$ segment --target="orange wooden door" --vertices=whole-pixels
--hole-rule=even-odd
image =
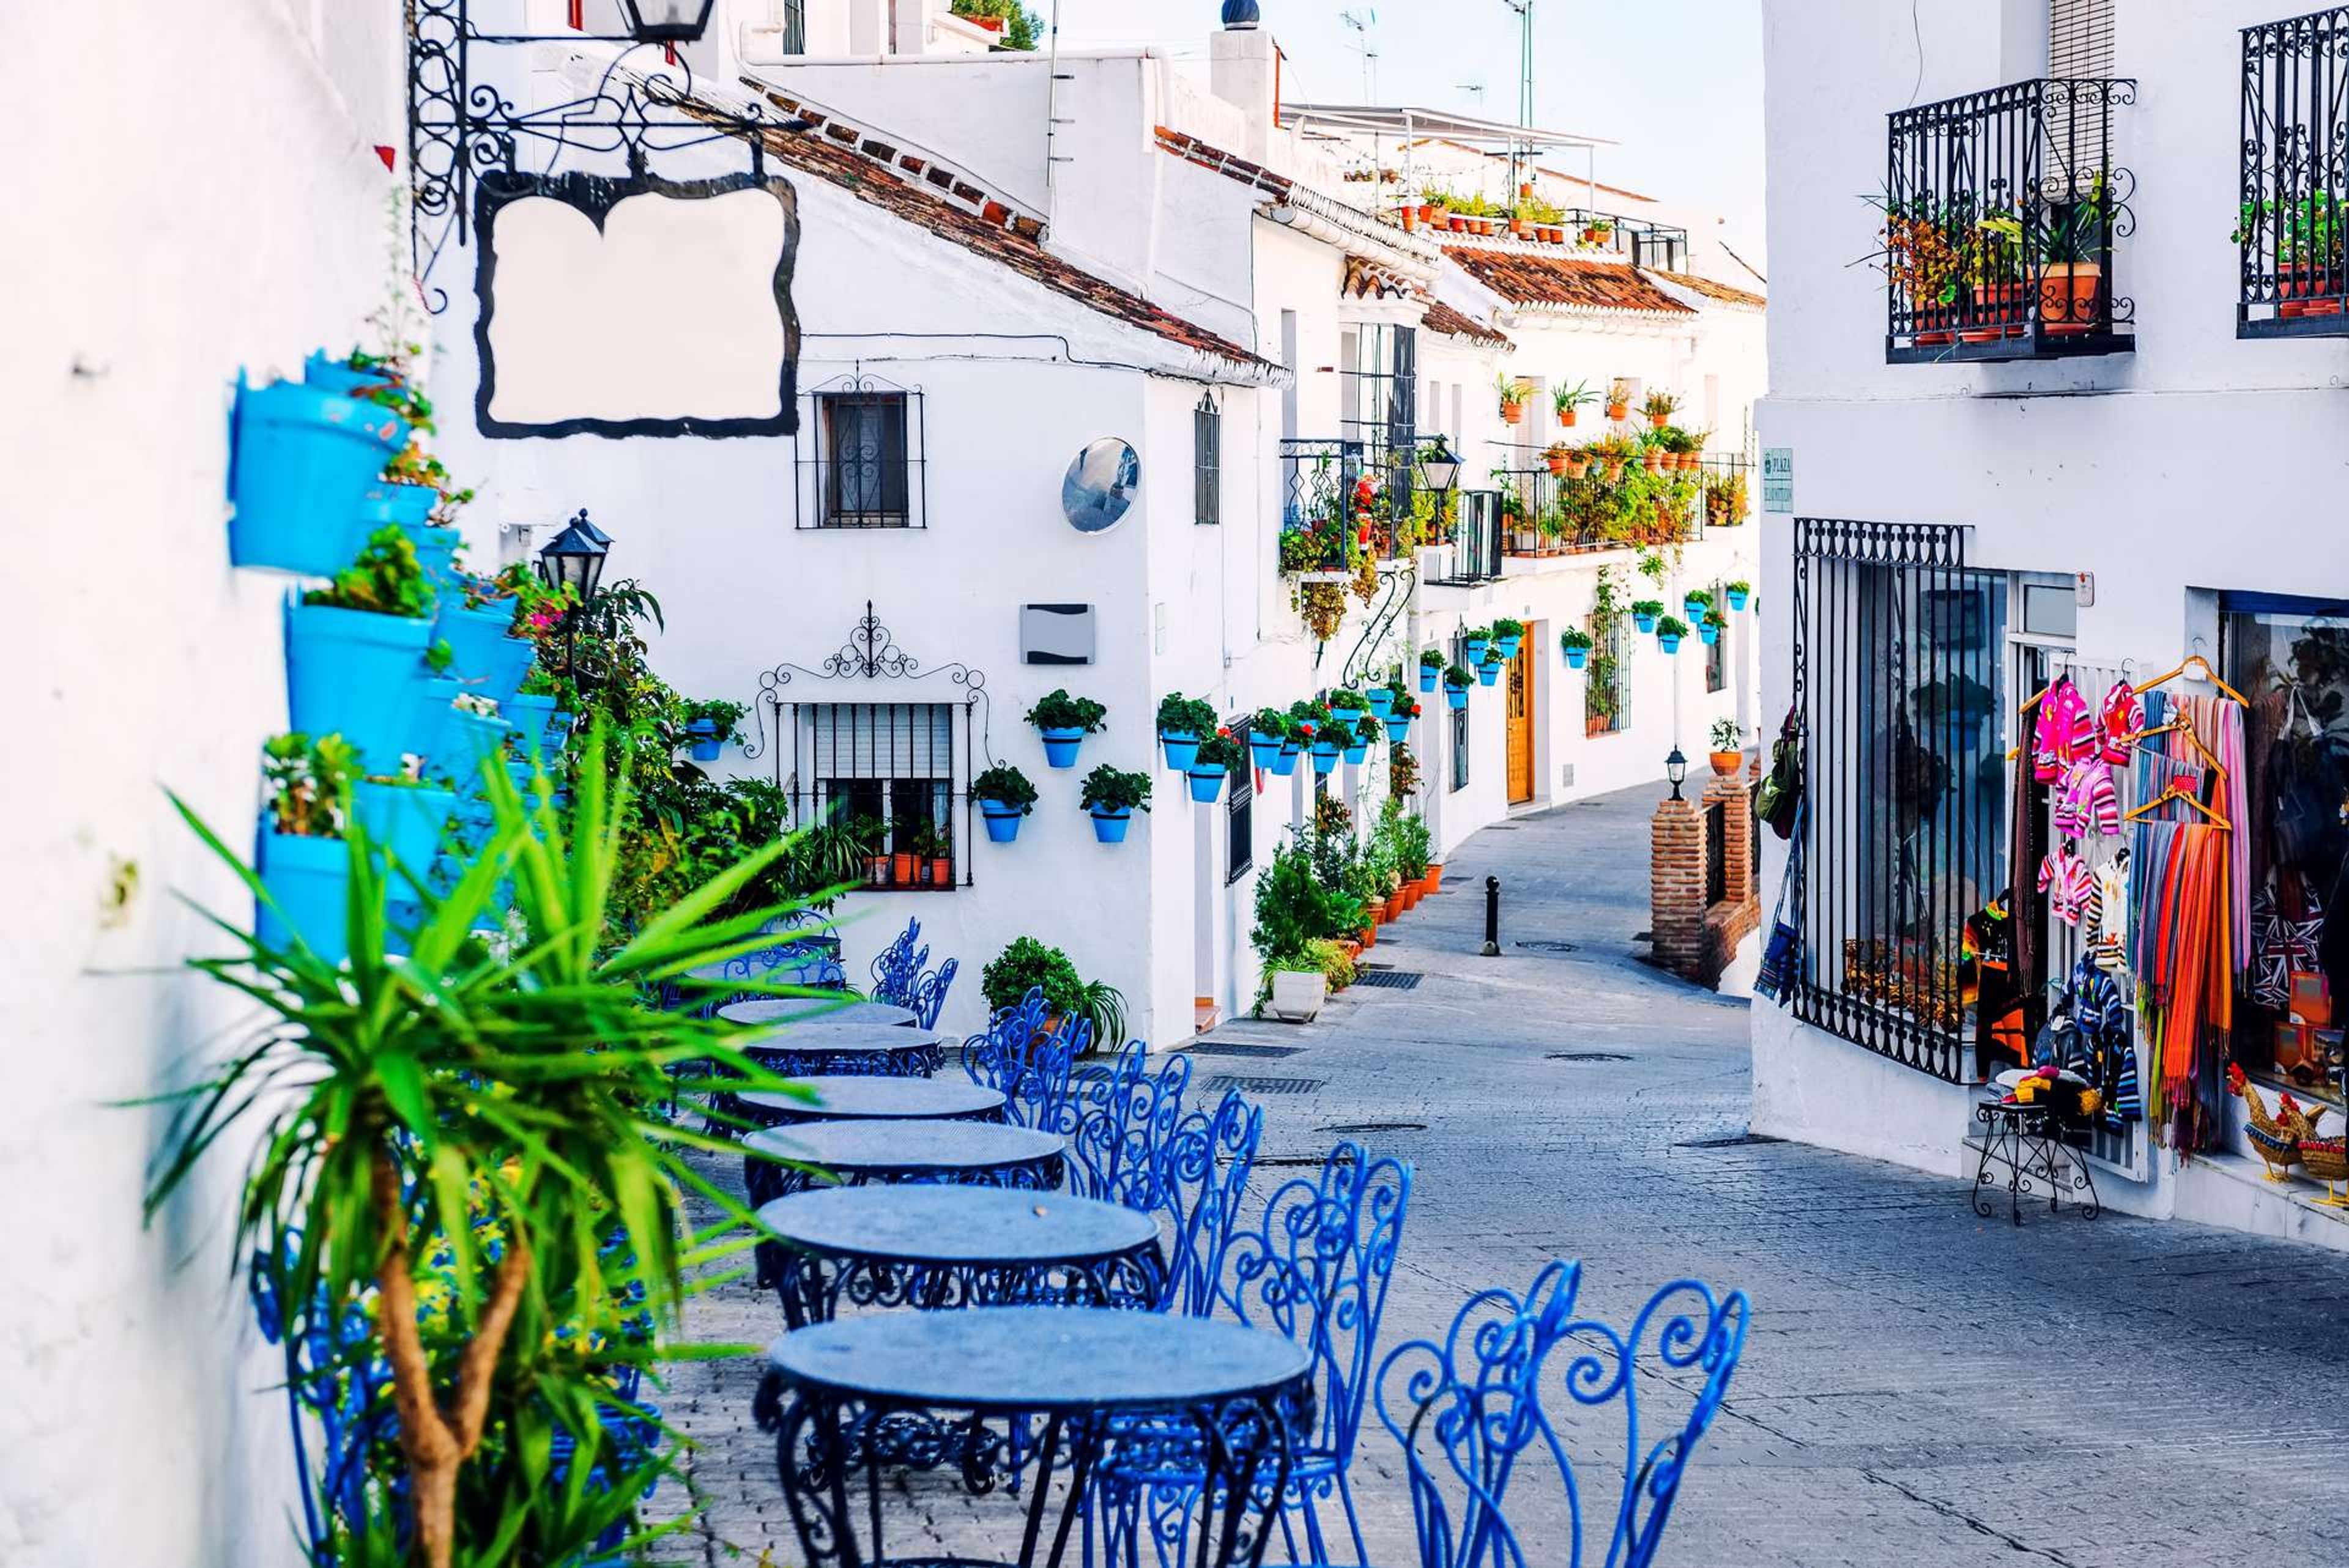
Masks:
[[[1508,801],[1513,805],[1530,801],[1534,797],[1535,743],[1533,712],[1533,668],[1535,640],[1529,635],[1508,665],[1506,675],[1507,700],[1506,732]]]

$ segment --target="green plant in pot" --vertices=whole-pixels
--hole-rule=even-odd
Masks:
[[[983,771],[973,783],[972,795],[978,800],[990,841],[1001,843],[1015,842],[1022,820],[1031,812],[1039,796],[1031,781],[1018,768],[999,763]]]
[[[1723,717],[1714,722],[1711,729],[1710,764],[1716,774],[1724,778],[1735,776],[1743,765],[1743,729],[1733,717]]]
[[[709,761],[719,759],[724,746],[740,740],[740,721],[749,713],[748,706],[724,699],[709,699],[691,704],[688,709],[685,731],[690,757],[694,761]]]
[[[1148,811],[1153,785],[1148,774],[1121,770],[1109,764],[1100,765],[1085,777],[1081,796],[1081,807],[1091,814],[1099,842],[1116,843],[1123,841],[1134,810]]]
[[[1654,632],[1664,614],[1665,606],[1661,600],[1641,599],[1633,601],[1630,607],[1635,628],[1643,634]]]
[[[1214,707],[1205,700],[1187,697],[1177,690],[1161,699],[1155,715],[1156,729],[1168,769],[1180,772],[1189,771],[1202,738],[1216,732],[1218,721]]]
[[[1578,628],[1568,628],[1560,634],[1561,651],[1569,668],[1578,670],[1585,668],[1594,642],[1588,634]]]
[[[1680,644],[1691,634],[1691,627],[1677,616],[1662,615],[1655,623],[1654,632],[1660,646],[1667,655],[1676,653]]]
[[[1081,738],[1102,729],[1106,707],[1093,699],[1073,696],[1064,689],[1056,689],[1034,704],[1025,718],[1039,730],[1050,767],[1061,769],[1074,767]]]

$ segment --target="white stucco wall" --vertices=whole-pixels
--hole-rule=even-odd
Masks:
[[[164,1113],[119,1108],[216,1046],[239,1012],[221,991],[178,970],[184,955],[222,946],[173,890],[243,919],[251,904],[175,816],[162,791],[177,789],[233,843],[251,847],[261,740],[285,724],[279,579],[227,565],[226,416],[236,373],[297,375],[305,351],[357,343],[406,244],[388,217],[393,181],[371,149],[405,143],[396,7],[301,7],[268,0],[223,0],[212,5],[147,7],[135,25],[93,26],[74,7],[13,10],[11,45],[28,64],[0,105],[0,144],[10,149],[16,241],[0,249],[0,292],[16,304],[1,444],[13,481],[4,531],[18,565],[0,703],[19,764],[0,776],[1,1093],[12,1119],[0,1149],[0,1252],[12,1261],[0,1336],[0,1562],[47,1568],[190,1563],[291,1564],[300,1559],[280,1365],[253,1330],[243,1280],[230,1272],[241,1150],[233,1140],[150,1229],[140,1228],[142,1182]]]
[[[1853,195],[1882,184],[1887,110],[2001,84],[2033,41],[2023,9],[1982,0],[1923,12],[1923,81],[1909,17],[1861,0],[1765,5],[1772,287],[1771,388],[1761,415],[1762,443],[1795,451],[1796,515],[1968,525],[1968,564],[1997,570],[2094,573],[2095,603],[2078,611],[2078,655],[2158,675],[2197,649],[2218,660],[2215,592],[2349,593],[2349,542],[2314,521],[2338,511],[2349,354],[2339,342],[2241,342],[2232,335],[2237,256],[2228,232],[2239,197],[2239,26],[2273,19],[2280,8],[2237,0],[2145,0],[2120,10],[2117,72],[2137,79],[2137,103],[2116,111],[2116,160],[2136,173],[2135,232],[2116,244],[2115,289],[2136,301],[2136,353],[2054,365],[1886,366],[1882,275],[1851,263],[1877,249],[1878,212]],[[1963,1125],[1949,1090],[1764,1006],[1755,1009],[1755,1129],[1944,1169]],[[2260,1229],[2258,1196],[2198,1187],[2227,1177],[2193,1165],[2177,1178],[2176,1210]],[[1792,629],[1780,618],[1765,622],[1764,714],[1773,722],[1788,704]],[[1789,603],[1792,581],[1787,520],[1764,518],[1764,601]],[[1765,837],[1765,888],[1778,883],[1783,847]],[[2167,1186],[2120,1200],[2163,1209]]]

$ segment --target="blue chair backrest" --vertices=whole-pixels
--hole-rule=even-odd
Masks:
[[[1172,1055],[1154,1071],[1147,1070],[1147,1045],[1135,1041],[1120,1049],[1106,1068],[1088,1068],[1081,1090],[1070,1102],[1061,1122],[1048,1129],[1063,1134],[1070,1141],[1069,1185],[1079,1195],[1141,1210],[1152,1209],[1157,1191],[1156,1155],[1173,1137],[1183,1118],[1183,1102],[1194,1068],[1189,1055]]]
[[[1291,1180],[1272,1192],[1258,1227],[1237,1234],[1228,1250],[1227,1280],[1218,1296],[1242,1323],[1281,1333],[1310,1352],[1316,1388],[1316,1429],[1307,1447],[1348,1461],[1368,1398],[1373,1352],[1413,1182],[1410,1165],[1392,1158],[1374,1158],[1350,1140],[1334,1147],[1316,1177]]]
[[[1174,1233],[1168,1250],[1168,1286],[1159,1308],[1192,1316],[1208,1316],[1216,1299],[1263,1130],[1263,1108],[1250,1105],[1232,1088],[1212,1113],[1195,1112],[1185,1116],[1159,1154],[1157,1182],[1149,1209],[1170,1221]]]
[[[934,1028],[944,1006],[947,995],[958,969],[958,959],[949,958],[937,971],[918,976],[913,985],[909,1000],[904,1004],[915,1011],[918,1026],[925,1029]]]
[[[1721,1404],[1741,1353],[1751,1307],[1742,1291],[1720,1296],[1697,1281],[1678,1280],[1654,1294],[1624,1333],[1577,1312],[1582,1265],[1557,1262],[1546,1266],[1522,1298],[1496,1289],[1479,1294],[1460,1311],[1442,1345],[1422,1339],[1397,1346],[1380,1366],[1379,1417],[1403,1449],[1423,1568],[1579,1568],[1586,1561],[1587,1522],[1608,1531],[1607,1568],[1646,1568],[1656,1553],[1689,1459]],[[1561,1386],[1573,1405],[1622,1408],[1608,1427],[1608,1451],[1628,1455],[1621,1491],[1609,1511],[1603,1495],[1582,1484],[1543,1391]],[[1562,1492],[1572,1533],[1562,1544],[1552,1508],[1528,1542],[1508,1522],[1509,1490],[1528,1472],[1545,1476]],[[1642,1449],[1640,1397],[1679,1396],[1692,1374],[1702,1377],[1684,1418]]]
[[[1019,1005],[996,1011],[988,1032],[966,1039],[963,1055],[964,1070],[974,1083],[1000,1090],[1007,1097],[1006,1115],[1015,1125],[1052,1130],[1065,1121],[1073,1061],[1068,1034],[1045,1029],[1047,1009],[1040,988],[1031,988]]]
[[[913,918],[905,931],[874,960],[871,971],[874,983],[873,1000],[911,1008],[914,1005],[914,988],[928,956],[928,948],[916,949],[919,935],[918,918]]]

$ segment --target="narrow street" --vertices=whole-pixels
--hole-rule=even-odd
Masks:
[[[2079,1568],[2320,1559],[2349,1527],[2341,1411],[2349,1400],[2349,1353],[2331,1327],[2349,1303],[2349,1269],[2327,1252],[2183,1224],[2028,1212],[2023,1228],[1976,1218],[1961,1184],[1794,1144],[1745,1141],[1745,1009],[1644,966],[1632,935],[1645,925],[1645,825],[1657,791],[1646,788],[1493,827],[1446,866],[1444,891],[1402,922],[1368,956],[1415,985],[1350,989],[1308,1028],[1237,1022],[1195,1046],[1201,1084],[1242,1080],[1268,1111],[1257,1194],[1302,1173],[1341,1136],[1413,1161],[1417,1176],[1381,1345],[1438,1331],[1471,1290],[1523,1284],[1553,1256],[1585,1261],[1584,1305],[1601,1317],[1628,1317],[1653,1287],[1685,1274],[1751,1294],[1754,1323],[1728,1401],[1682,1491],[1661,1560],[1675,1563],[1933,1567],[2032,1559]],[[713,1492],[711,1563],[735,1546],[796,1562],[768,1443],[749,1423],[751,1365],[683,1368],[664,1407],[705,1445],[695,1469]],[[1407,1500],[1392,1445],[1371,1415],[1354,1472],[1376,1562],[1414,1562]],[[771,1336],[780,1312],[740,1285],[700,1303],[693,1337],[750,1340]],[[1604,1440],[1579,1449],[1586,1495],[1610,1511],[1617,1481]],[[1485,874],[1503,877],[1502,958],[1479,958]],[[1576,1411],[1560,1395],[1552,1408],[1569,1432]],[[912,1505],[955,1509],[928,1491]]]

